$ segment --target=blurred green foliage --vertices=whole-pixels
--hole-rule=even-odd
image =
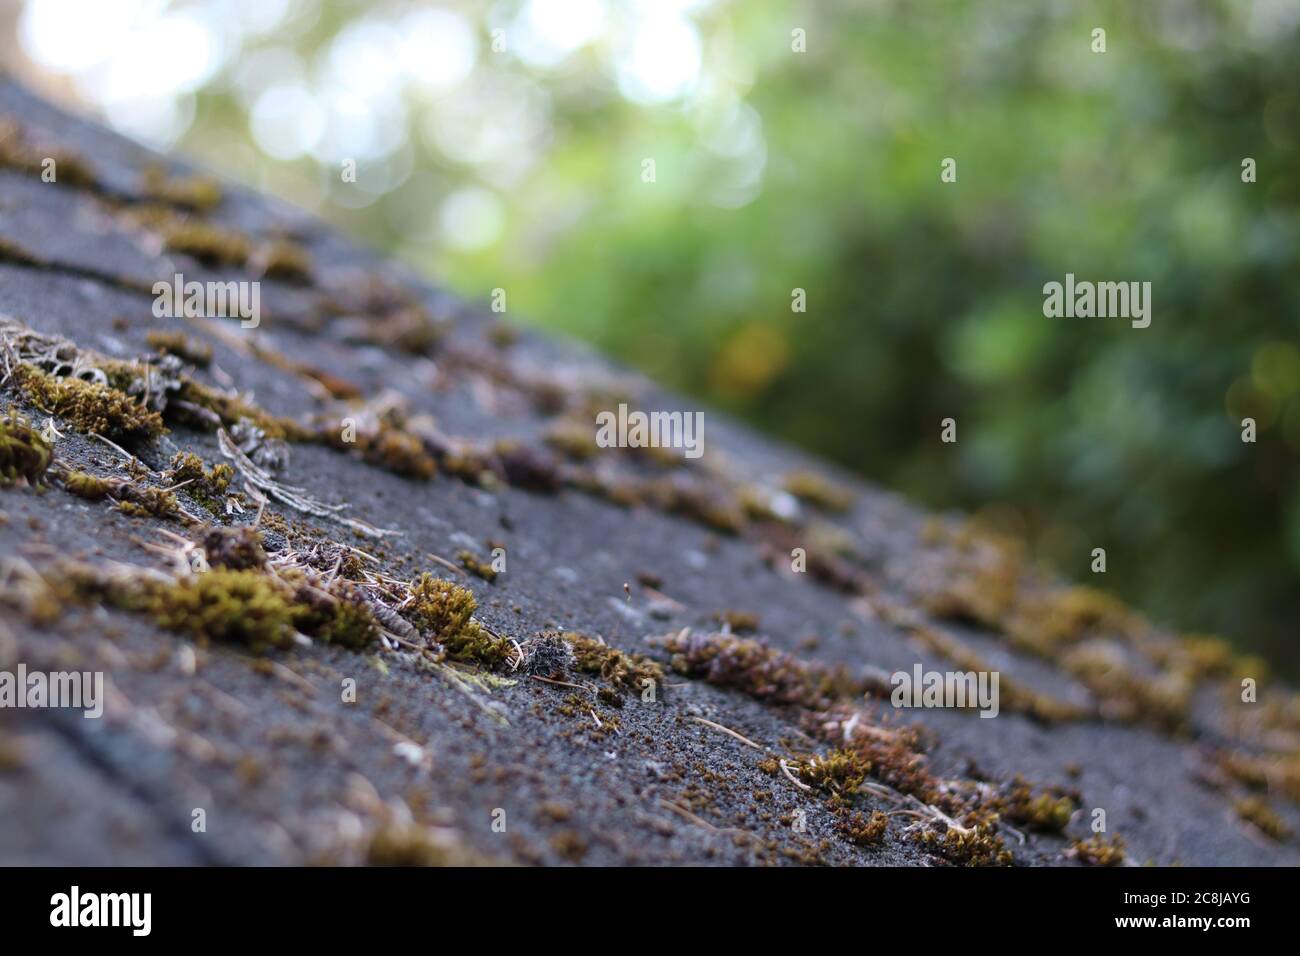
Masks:
[[[1145,0],[1141,2],[699,2],[683,14],[701,39],[700,72],[688,92],[658,104],[630,101],[616,82],[620,34],[634,25],[621,4],[608,4],[601,33],[556,62],[540,65],[490,48],[489,31],[516,23],[523,4],[445,5],[473,21],[480,46],[473,72],[456,90],[403,96],[401,149],[362,166],[361,180],[387,184],[361,205],[338,180],[337,156],[271,161],[248,146],[238,169],[231,138],[250,144],[244,100],[220,81],[199,92],[194,121],[181,144],[204,161],[316,206],[346,229],[395,251],[471,298],[507,288],[511,316],[581,337],[676,388],[723,407],[932,506],[968,507],[1030,540],[1039,554],[1085,579],[1092,547],[1108,549],[1107,586],[1175,626],[1219,631],[1288,664],[1300,605],[1300,33],[1300,4],[1278,0]],[[1070,272],[1082,279],[1153,283],[1153,325],[1140,331],[1121,319],[1045,319],[1042,286]],[[296,29],[256,40],[242,54],[288,42],[307,63],[355,19],[387,16],[385,4],[317,4]],[[433,226],[442,202],[470,185],[474,194],[487,242],[456,245]],[[498,154],[478,162],[439,148],[438,125],[459,108],[456,129],[497,129]],[[958,444],[939,443],[941,418],[958,419]],[[1242,443],[1240,420],[1258,419],[1258,443]],[[942,158],[957,159],[957,182],[940,182]],[[1242,158],[1257,161],[1258,183],[1242,183]],[[791,51],[791,29],[806,30],[807,52]],[[807,312],[791,311],[792,289],[806,289]],[[1107,52],[1092,52],[1093,28],[1106,29]],[[654,158],[656,180],[642,182],[642,159]]]

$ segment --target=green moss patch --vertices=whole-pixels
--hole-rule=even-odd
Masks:
[[[35,484],[41,479],[53,460],[53,448],[25,418],[11,413],[0,419],[0,484],[10,484],[20,479]]]
[[[14,370],[14,378],[20,390],[30,402],[42,410],[61,418],[77,431],[98,434],[115,441],[128,443],[156,438],[166,432],[161,416],[124,393],[110,386],[73,377],[63,378],[47,373],[30,364],[21,364]]]

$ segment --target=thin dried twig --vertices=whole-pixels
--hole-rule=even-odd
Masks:
[[[155,472],[138,459],[138,457],[122,448],[112,441],[97,433],[90,432],[88,436],[107,445],[132,462],[149,474],[154,476]]]
[[[779,761],[780,768],[786,777],[799,788],[804,791],[811,792],[813,788],[799,780],[794,776],[787,765],[785,759]]]
[[[280,483],[246,456],[229,435],[224,428],[219,428],[217,432],[219,444],[223,455],[232,461],[249,483],[276,500],[300,512],[336,522],[371,537],[384,537],[401,533],[394,530],[378,528],[365,522],[340,515],[349,505],[328,505],[310,497],[304,488]]]
[[[762,751],[766,749],[738,732],[720,724],[698,716],[692,716],[691,719],[725,733],[731,736],[745,744],[757,750]]]
[[[571,682],[553,679],[534,674],[530,676],[535,680],[545,683],[577,689],[590,693],[594,693],[594,689],[590,687]]]
[[[685,808],[668,800],[660,798],[659,802],[663,807],[681,816],[691,822],[708,830],[717,832],[718,828]]]
[[[461,577],[466,575],[465,570],[459,566],[440,556],[431,552],[426,552],[426,556],[431,560],[454,572]]]

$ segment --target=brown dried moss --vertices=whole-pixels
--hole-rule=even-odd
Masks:
[[[360,449],[366,460],[396,474],[427,481],[435,476],[437,469],[435,461],[418,438],[406,432],[386,427],[370,438]]]
[[[342,579],[336,579],[326,585],[314,576],[302,571],[281,574],[281,579],[292,591],[290,606],[292,623],[297,630],[323,641],[356,650],[366,648],[378,639],[379,626],[362,593],[356,586]]]
[[[851,812],[838,818],[834,828],[849,842],[860,847],[874,846],[882,843],[888,828],[889,816],[878,810],[872,812],[869,818],[858,812]]]
[[[264,569],[268,560],[262,545],[261,534],[252,526],[223,527],[214,526],[206,530],[200,539],[200,544],[210,565],[237,570]]]
[[[672,654],[671,663],[673,669],[688,676],[701,677],[710,683],[737,688],[758,700],[785,705],[796,705],[813,710],[825,710],[838,700],[856,697],[867,691],[866,685],[853,679],[843,667],[828,668],[769,647],[757,640],[721,634],[714,635],[679,633],[664,638],[664,646]]]

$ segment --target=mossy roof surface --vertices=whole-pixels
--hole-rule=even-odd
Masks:
[[[196,280],[255,279],[256,250],[243,271],[170,252],[131,209],[146,202],[144,171],[159,164],[182,181],[188,171],[0,81],[0,117],[14,121],[37,151],[47,142],[86,159],[94,184],[47,184],[23,169],[0,166],[0,244],[31,254],[0,256],[0,315],[97,357],[132,362],[154,353],[149,334],[182,332],[213,352],[210,366],[185,373],[213,388],[232,388],[273,416],[318,425],[348,415],[381,434],[398,406],[403,434],[417,434],[439,464],[437,476],[418,481],[386,468],[382,453],[348,453],[321,441],[294,441],[283,481],[375,528],[401,531],[378,539],[271,499],[262,517],[268,552],[343,543],[366,553],[365,569],[385,581],[413,581],[427,571],[473,589],[486,633],[525,645],[547,631],[577,632],[660,663],[668,674],[652,702],[594,672],[545,677],[507,666],[488,672],[446,661],[425,667],[399,644],[358,652],[319,641],[265,653],[161,630],[149,617],[85,600],[46,614],[7,612],[0,622],[0,668],[103,670],[113,691],[104,719],[51,710],[0,711],[0,864],[386,862],[394,844],[417,861],[618,864],[937,864],[945,861],[907,829],[927,813],[898,798],[859,792],[854,809],[893,813],[883,839],[864,847],[847,838],[834,805],[798,783],[799,759],[833,749],[808,708],[772,702],[751,685],[676,671],[660,640],[670,634],[715,635],[727,615],[757,616],[757,632],[743,635],[819,673],[837,668],[864,685],[896,670],[958,670],[923,629],[932,628],[1025,689],[1079,709],[1082,717],[1045,723],[1008,708],[994,720],[946,710],[895,711],[885,698],[841,702],[890,735],[918,727],[917,748],[934,778],[994,789],[1016,778],[1074,794],[1078,809],[1063,835],[999,829],[1018,864],[1068,864],[1097,807],[1133,862],[1292,865],[1300,861],[1294,839],[1271,840],[1232,814],[1249,783],[1222,770],[1222,754],[1294,769],[1295,712],[1262,730],[1230,693],[1238,664],[1187,687],[1185,727],[1150,721],[1125,682],[1114,699],[1095,668],[1035,650],[1030,620],[949,592],[956,577],[987,594],[1018,568],[971,566],[979,549],[896,497],[707,412],[705,461],[677,469],[613,451],[613,471],[639,505],[625,508],[578,462],[550,461],[558,490],[532,491],[539,470],[496,443],[543,449],[547,430],[588,410],[593,397],[630,393],[641,408],[683,408],[685,403],[578,346],[527,333],[508,343],[494,331],[498,317],[429,286],[284,204],[223,184],[221,201],[203,215],[262,249],[288,237],[310,257],[310,274],[263,279],[261,328],[154,318],[150,285],[179,271]],[[68,562],[176,574],[176,542],[202,536],[191,522],[137,515],[65,492],[54,477],[43,487],[0,488],[0,556],[50,577]],[[822,473],[853,497],[843,514],[804,505],[796,526],[756,520],[730,535],[708,520],[713,511],[663,482],[699,480],[720,507],[743,485],[778,491],[789,473]],[[0,404],[40,425],[53,418],[56,458],[68,469],[126,478],[122,453],[65,425],[6,386]],[[1144,625],[1127,635],[1070,634],[1142,681],[1158,681],[1170,635]],[[129,449],[159,479],[178,450],[196,454],[209,466],[228,459],[215,432],[169,419],[169,434]],[[508,569],[490,582],[446,566],[465,550],[484,560],[504,546]],[[257,496],[243,494],[244,513],[213,513],[179,488],[185,512],[218,524],[250,524]],[[411,314],[434,330],[426,347],[383,339]],[[803,545],[834,567],[823,575],[789,573],[789,549]],[[367,401],[347,407],[322,396],[323,381],[350,384]],[[1295,831],[1300,812],[1280,791],[1270,806]],[[1262,680],[1260,703],[1288,691]],[[192,831],[194,809],[206,810],[206,833]],[[356,702],[343,701],[344,680],[355,680]]]

